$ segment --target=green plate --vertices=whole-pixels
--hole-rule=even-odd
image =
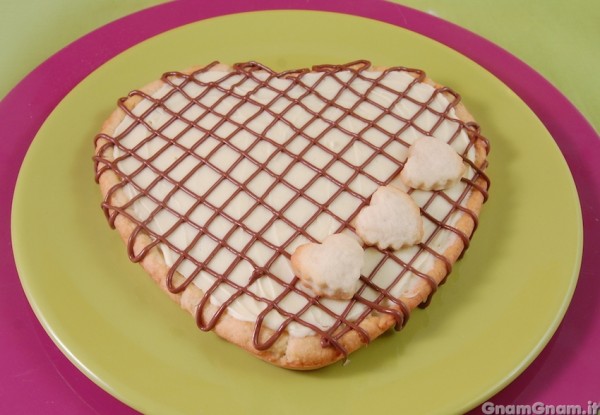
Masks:
[[[364,18],[329,13],[301,11],[272,11],[240,14],[206,20],[170,31],[137,45],[99,68],[66,96],[39,131],[22,166],[15,195],[12,220],[15,257],[26,294],[45,329],[70,360],[103,389],[144,413],[255,414],[362,413],[376,408],[407,413],[456,413],[473,407],[504,387],[532,361],[551,337],[566,310],[577,280],[582,247],[582,224],[577,195],[570,173],[555,143],[531,110],[507,87],[485,70],[455,51],[413,32]],[[350,357],[352,362],[311,372],[294,372],[273,367],[210,334],[197,331],[194,321],[156,288],[138,265],[130,264],[117,233],[110,230],[99,207],[101,200],[92,169],[93,137],[115,106],[116,98],[157,78],[163,72],[218,60],[229,63],[256,59],[279,70],[320,63],[337,63],[366,58],[380,65],[402,65],[424,68],[434,80],[458,90],[492,143],[489,172],[493,186],[471,248],[427,309],[416,311],[402,333],[386,335]]]

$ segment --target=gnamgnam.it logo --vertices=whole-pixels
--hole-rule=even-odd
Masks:
[[[482,404],[481,409],[482,413],[486,415],[597,415],[600,411],[600,402],[588,401],[586,405],[566,404],[552,405],[539,402],[529,405],[516,404],[506,405],[495,404],[489,401]]]

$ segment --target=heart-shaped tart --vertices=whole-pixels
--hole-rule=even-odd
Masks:
[[[455,92],[430,81],[423,71],[401,67],[379,68],[364,60],[342,65],[320,65],[312,68],[277,72],[253,61],[229,66],[216,63],[182,72],[167,72],[161,79],[121,99],[95,140],[95,170],[104,198],[102,207],[109,222],[125,240],[130,260],[139,262],[169,296],[194,315],[200,330],[210,330],[275,365],[296,369],[315,369],[344,358],[388,329],[403,327],[415,307],[426,304],[469,243],[490,183],[485,174],[489,146]],[[410,155],[411,172],[404,181],[400,174]],[[413,183],[428,183],[429,190],[409,187]],[[434,163],[433,169],[419,163]]]

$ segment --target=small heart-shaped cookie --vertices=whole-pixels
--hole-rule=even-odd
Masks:
[[[356,219],[356,230],[358,234],[367,245],[375,245],[382,250],[390,248],[398,250],[406,246],[414,245],[422,241],[424,232],[423,223],[418,206],[408,194],[392,186],[383,186],[378,188],[373,195],[369,206],[362,209]]]
[[[329,236],[321,243],[310,243],[299,246],[291,257],[292,266],[297,275],[301,280],[303,284],[319,295],[329,298],[340,300],[350,300],[360,286],[359,281],[361,269],[364,264],[364,252],[359,243],[353,238],[344,234],[334,234]]]
[[[458,182],[466,170],[466,167],[462,159],[454,149],[447,143],[439,139],[432,137],[421,137],[414,142],[410,147],[408,153],[408,158],[400,175],[403,182],[408,186],[415,189],[424,190],[439,190],[449,188]]]

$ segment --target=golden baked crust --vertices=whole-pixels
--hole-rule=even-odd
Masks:
[[[107,216],[119,233],[125,243],[133,242],[129,254],[133,260],[138,261],[159,286],[176,302],[195,317],[197,307],[204,294],[196,285],[190,284],[180,293],[174,293],[169,290],[167,281],[169,270],[162,253],[148,233],[138,230],[128,211],[115,212],[114,207],[126,205],[128,199],[121,186],[121,177],[111,168],[113,145],[105,136],[111,136],[126,114],[121,108],[117,108],[105,122],[96,140],[95,153],[97,179],[107,207]],[[344,358],[345,354],[335,347],[323,347],[321,336],[294,337],[285,332],[280,335],[272,346],[266,350],[258,350],[255,346],[255,329],[253,323],[238,320],[227,313],[223,313],[214,327],[214,331],[223,338],[243,348],[266,361],[285,368],[305,370],[319,368]],[[433,268],[427,273],[435,282],[436,286],[442,283],[448,273],[448,266],[457,260],[465,248],[463,239],[455,237],[455,242],[444,251],[443,255],[448,260],[436,259]],[[359,324],[371,341],[398,323],[396,318],[390,313],[373,313]],[[481,176],[476,178],[467,201],[463,206],[477,217],[483,203],[488,184],[487,178]],[[420,278],[417,296],[399,298],[409,311],[428,300],[432,292],[432,285]],[[349,354],[367,343],[356,330],[350,330],[339,339],[339,344]],[[482,171],[486,168],[487,142],[483,139],[475,141],[476,155],[474,165]],[[469,239],[476,225],[473,216],[464,212],[455,227]],[[465,123],[474,123],[473,118],[460,101],[455,107],[456,115]],[[208,300],[202,309],[204,314],[201,319],[210,319],[218,309]],[[140,89],[149,96],[162,87],[165,82],[156,81]],[[140,100],[139,96],[132,96],[122,103],[128,109],[134,108]],[[268,339],[275,333],[264,326],[260,332],[261,339]],[[186,279],[176,271],[173,276],[173,285],[178,286]],[[218,64],[210,70],[232,70],[229,66]],[[438,89],[443,87],[426,78],[425,82]],[[190,74],[203,67],[193,67],[182,73]],[[371,67],[377,71],[385,71],[386,67]],[[443,92],[451,98],[451,92]]]

